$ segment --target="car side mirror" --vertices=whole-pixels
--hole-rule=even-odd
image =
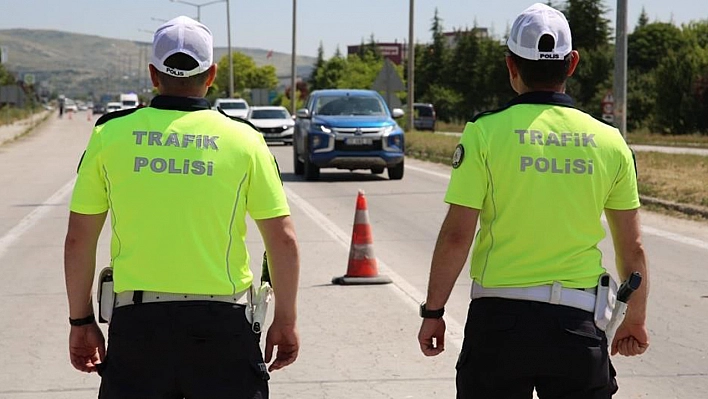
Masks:
[[[402,109],[398,108],[394,108],[392,111],[392,116],[395,120],[396,119],[403,117],[405,114],[405,113]]]
[[[310,114],[308,109],[304,108],[300,109],[299,108],[296,112],[296,117],[299,118],[306,119],[310,118]]]

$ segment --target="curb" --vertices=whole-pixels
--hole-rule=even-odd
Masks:
[[[18,139],[19,138],[28,134],[33,130],[48,120],[52,113],[51,111],[46,111],[36,114],[31,118],[16,122],[22,123],[32,119],[32,124],[17,133],[18,134],[11,135],[6,138],[0,137],[0,146],[9,143]]]
[[[643,204],[648,204],[657,205],[663,207],[667,209],[674,210],[688,215],[699,216],[708,219],[708,208],[695,205],[682,204],[647,196],[640,195],[640,202]]]

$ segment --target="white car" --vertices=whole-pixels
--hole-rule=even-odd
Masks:
[[[123,106],[121,102],[108,102],[106,105],[106,113],[108,113],[121,110],[123,109]]]
[[[266,142],[281,142],[292,145],[293,139],[294,121],[286,108],[281,106],[252,106],[249,111],[248,120],[255,126],[256,126],[263,135]]]
[[[229,116],[245,119],[248,117],[249,107],[248,103],[244,100],[239,98],[219,98],[221,99],[216,99],[214,104],[213,109],[216,110],[220,108],[223,112]]]

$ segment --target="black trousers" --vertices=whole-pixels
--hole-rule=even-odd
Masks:
[[[267,399],[269,394],[267,381],[269,377],[259,346],[259,335],[253,333],[244,313],[245,307],[223,302],[182,302],[141,304],[115,308],[109,329],[107,356],[99,371],[102,378],[99,395],[101,399]]]
[[[538,302],[493,298],[483,298],[472,300],[469,308],[463,345],[456,367],[457,399],[531,399],[534,388],[540,399],[591,399],[610,398],[618,390],[615,378],[616,373],[609,359],[606,335],[594,325],[592,313],[569,307]]]

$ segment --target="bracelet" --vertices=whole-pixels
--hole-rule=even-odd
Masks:
[[[82,318],[77,319],[73,319],[69,318],[69,324],[72,326],[82,326],[94,323],[95,321],[95,316],[94,314],[90,314],[89,316]]]

